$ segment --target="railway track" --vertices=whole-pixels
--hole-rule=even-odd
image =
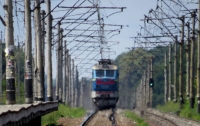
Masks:
[[[156,120],[156,122],[157,126],[179,126],[176,124],[172,121],[163,117],[164,116],[157,115],[153,113],[149,112],[146,111],[145,114],[146,115],[152,120]]]
[[[154,122],[156,126],[200,126],[200,122],[189,119],[184,118],[177,116],[173,114],[163,113],[157,110],[149,108],[145,111],[142,110],[138,108],[133,111],[137,114],[137,115],[146,117],[152,122]]]
[[[101,125],[109,125],[107,124],[114,126],[116,126],[115,111],[114,109],[110,109],[108,110],[99,110],[92,113],[87,117],[81,125],[82,126],[91,126],[100,124]]]

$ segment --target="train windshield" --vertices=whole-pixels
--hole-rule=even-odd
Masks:
[[[115,71],[113,70],[106,70],[106,77],[115,77]]]
[[[104,70],[96,70],[96,77],[104,77]]]

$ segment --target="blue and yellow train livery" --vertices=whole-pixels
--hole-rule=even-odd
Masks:
[[[119,89],[119,84],[118,80],[119,76],[118,69],[116,65],[112,64],[110,59],[101,59],[98,64],[95,64],[92,69],[92,91],[91,96],[92,100],[96,105],[99,108],[115,107],[119,97],[118,95]]]

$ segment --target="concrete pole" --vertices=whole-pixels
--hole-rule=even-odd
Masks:
[[[13,9],[12,0],[5,0],[5,5],[3,6],[5,10],[5,18],[6,28],[5,39],[6,47],[5,51],[6,59],[6,92],[6,104],[15,104],[16,101],[15,96],[15,77],[14,58],[14,36],[13,31],[14,33],[13,22]]]
[[[81,95],[80,97],[81,93],[81,81],[78,79],[78,88],[77,86],[78,90],[77,94],[78,100],[77,104],[79,108],[80,106],[80,101]],[[78,77],[79,79],[79,71],[78,73]]]
[[[78,70],[76,65],[76,69],[75,82],[75,99],[74,97],[75,101],[75,107],[78,107]]]
[[[77,70],[77,107],[80,107],[80,86],[79,73],[78,68]]]
[[[164,101],[166,104],[167,100],[167,52],[165,52],[165,56],[164,61],[165,62],[164,69],[164,78],[165,82],[164,87]]]
[[[144,111],[145,100],[144,102],[144,99],[145,95],[144,94],[144,88],[143,88],[145,84],[146,80],[146,74],[145,76],[146,73],[144,69],[144,73],[142,77],[142,84],[140,85],[141,89],[140,88],[141,95],[141,99],[142,101],[141,106]]]
[[[82,76],[81,80],[80,91],[80,107],[83,107],[83,90],[84,82],[84,78]]]
[[[28,103],[33,103],[33,92],[32,75],[32,39],[31,20],[31,16],[30,1],[28,0],[24,0],[25,10],[25,21],[26,33],[25,50],[25,75],[24,79],[25,93],[25,102]],[[19,67],[18,68],[18,73],[19,71]],[[20,81],[19,77],[18,78]],[[19,62],[18,65],[19,66]],[[20,53],[20,50],[19,51]]]
[[[168,101],[171,101],[171,81],[172,83],[171,79],[172,75],[171,77],[171,62],[172,64],[171,59],[171,42],[169,45],[169,63],[168,72],[169,70],[168,77],[169,81],[167,82],[169,82],[168,87],[169,85],[168,90]]]
[[[138,88],[134,88],[134,98],[133,105],[133,109],[134,109],[138,106],[136,104],[137,98],[136,89]]]
[[[190,61],[191,63],[190,58],[190,24],[188,21],[186,25],[188,30],[187,35],[187,41],[185,51],[186,49],[186,95],[187,101],[189,98],[189,94],[190,86],[189,88],[190,84]]]
[[[1,99],[3,95],[2,88],[2,67],[0,67],[0,97]],[[2,66],[2,40],[0,38],[0,66]]]
[[[151,57],[150,62],[150,78],[148,79],[153,78],[153,57]],[[149,88],[150,92],[150,106],[152,109],[153,101],[153,88]]]
[[[18,48],[17,61],[17,69],[18,67],[17,71],[17,75],[16,79],[18,79],[14,82],[17,82],[18,86],[17,92],[21,98],[20,85],[20,49],[19,36],[18,38]],[[15,64],[16,64],[16,63],[15,62]],[[16,68],[16,67],[15,66],[15,68]]]
[[[138,108],[138,103],[139,97],[137,91],[138,93],[138,85],[136,88],[136,108]]]
[[[198,103],[197,108],[199,114],[200,112],[200,32],[198,32],[198,51],[197,56],[198,54],[197,59],[197,105]],[[200,31],[200,22],[198,22],[198,28]],[[198,0],[199,2],[199,10],[200,8],[200,0]],[[200,12],[199,15],[198,19],[200,20]]]
[[[192,21],[192,40],[190,44],[190,51],[191,49],[190,54],[191,54],[190,59],[191,57],[190,62],[190,89],[189,87],[190,91],[189,89],[190,104],[190,108],[194,108],[194,101],[195,103],[194,96],[194,74],[195,76],[194,72],[195,66],[194,68],[195,64],[195,60],[194,58],[196,53],[195,48],[195,24],[196,14],[195,10],[192,14],[192,18],[193,16]]]
[[[60,48],[60,41],[59,43],[60,39],[60,22],[58,22],[58,26],[57,30],[58,28],[57,37],[58,35],[57,42],[57,70],[56,83],[56,100],[59,100],[59,81],[60,83],[59,79],[60,75],[60,70],[59,72],[60,68],[59,70],[60,64],[60,58],[59,54]]]
[[[68,103],[69,99],[69,69],[68,65],[69,67],[68,60],[68,51],[66,45],[65,45],[66,49],[65,47],[65,72],[66,76],[65,74],[65,79],[66,93],[65,91],[66,97],[65,95],[66,99],[66,101],[65,99],[67,105],[69,102]],[[66,40],[66,43],[65,44],[68,42]]]
[[[42,80],[42,75],[41,77],[42,71],[42,51],[41,42],[42,44],[41,40],[42,42],[41,33],[41,27],[40,6],[39,3],[40,5],[40,0],[35,0],[35,6],[38,6],[39,5],[39,7],[38,7],[35,9],[36,17],[35,16],[36,24],[36,34],[37,44],[36,49],[37,47],[37,54],[36,67],[37,65],[36,69],[37,85],[37,91],[38,89],[37,96],[37,100],[41,102],[44,101],[43,92],[44,90]]]
[[[42,19],[44,20],[41,20],[42,32],[41,36],[42,34],[41,38],[43,39],[41,40],[42,44],[41,43],[42,47],[42,59],[41,57],[42,62],[42,66],[41,79],[41,83],[43,86],[44,91],[43,89],[43,94],[44,102],[46,100],[45,97],[45,85],[44,81],[45,75],[45,53],[44,55],[45,49],[45,22],[44,18],[46,14],[44,10],[42,10],[41,13],[41,19]]]
[[[183,57],[184,43],[184,27],[185,17],[183,16],[181,17],[182,25],[181,35],[180,50],[180,62],[179,77],[179,92],[180,102],[180,106],[181,108],[184,102],[183,95]]]
[[[147,77],[148,70],[146,70],[144,71],[144,75],[145,81],[144,79],[145,82],[143,86],[144,90],[143,89],[144,97],[144,109],[146,110],[148,102],[147,103],[148,99],[147,101],[148,97],[147,91],[148,79],[148,75]]]
[[[144,100],[143,102],[143,97],[144,97],[142,92],[143,88],[142,87],[144,86],[142,86],[144,82],[144,76],[143,74],[142,84],[141,82],[139,90],[141,103],[140,104],[140,105],[143,110]],[[124,98],[124,100],[125,100],[125,99]],[[125,102],[124,101],[124,103],[125,103]]]
[[[59,46],[60,44],[59,53],[59,58],[60,56],[59,60],[60,64],[59,65],[59,70],[60,74],[59,79],[59,101],[62,102],[63,102],[62,96],[63,92],[63,88],[62,90],[63,86],[63,30],[61,27],[60,32],[60,37],[59,44],[60,42]]]
[[[67,82],[66,71],[66,57],[67,59],[66,54],[66,50],[67,52],[66,45],[67,41],[65,39],[64,44],[64,67],[63,71],[64,69],[63,74],[63,102],[67,103],[66,102],[66,86]]]
[[[46,27],[47,31],[46,29],[47,33],[47,62],[48,60],[47,65],[47,101],[53,101],[53,93],[52,89],[53,91],[52,85],[53,87],[52,82],[52,46],[51,48],[52,42],[52,18],[53,20],[51,13],[50,15],[51,7],[51,1],[49,0],[46,1],[47,7],[47,11],[46,9],[47,14],[50,14],[47,17],[47,29]]]
[[[35,60],[32,54],[32,66],[33,70],[32,68],[33,77],[32,81],[33,87],[33,100],[35,103],[36,99],[36,93],[34,92],[36,92],[35,79],[34,69],[35,67]]]
[[[142,105],[142,99],[141,86],[143,82],[143,77],[141,80],[141,83],[140,83],[138,92],[139,96],[139,103],[138,103],[140,108],[144,107]]]
[[[177,83],[177,48],[178,38],[179,37],[175,36],[176,39],[174,45],[174,102],[177,102],[177,95],[176,91]]]
[[[17,82],[18,78],[18,73],[17,75],[18,67],[17,69],[18,65],[17,67],[18,63],[17,65],[18,61],[18,53],[17,51],[15,58],[16,56],[16,60],[14,61],[16,61],[14,65],[15,71],[15,76],[16,74],[15,79],[15,84],[17,84],[18,80]],[[15,89],[17,90],[15,91],[16,95],[16,100],[17,98],[18,93],[19,95],[19,87]],[[17,100],[16,102],[18,102]]]
[[[68,70],[69,80],[68,79],[69,83],[68,81],[69,87],[69,91],[68,92],[69,96],[68,94],[69,98],[68,100],[70,101],[68,102],[71,107],[72,102],[71,104],[72,100],[72,93],[71,88],[72,90],[71,86],[72,88],[71,80],[71,76],[72,78],[71,73],[71,55],[68,55],[69,59],[68,57],[68,64],[69,64],[68,68],[69,72]]]
[[[33,77],[33,81],[34,87],[33,85],[34,91],[33,89],[34,93],[33,91],[34,97],[34,101],[36,102],[38,98],[37,99],[38,95],[37,97],[38,92],[37,88],[38,90],[37,86],[38,88],[37,83],[37,35],[36,26],[37,28],[36,18],[37,14],[35,10],[34,12],[34,21],[35,35],[35,54],[34,55],[35,57],[33,62],[34,66]],[[33,8],[36,6],[34,2]]]
[[[146,90],[145,88],[146,92],[146,98],[145,101],[146,99],[145,105],[148,109],[149,108],[150,102],[150,95],[149,97],[150,93],[149,84],[148,85],[149,81],[149,67],[150,67],[148,64],[147,70],[144,71],[146,72],[144,76],[145,76],[145,80]],[[144,84],[143,87],[141,88],[144,88]],[[144,99],[144,98],[143,97],[143,99]]]
[[[86,83],[85,79],[84,77],[82,82],[83,90],[81,91],[85,91],[81,93],[83,94],[82,98],[82,106],[85,107],[85,105],[86,99],[85,101],[86,95],[86,91],[85,93],[86,88],[86,84],[85,81]]]
[[[151,96],[150,91],[149,81],[150,79],[150,61],[149,61],[147,66],[147,70],[146,77],[147,75],[146,79],[147,77],[146,82],[146,88],[147,102],[147,106],[149,109],[150,105],[150,96],[151,98],[150,94]]]
[[[72,70],[71,77],[72,75],[71,79],[72,78],[71,86],[72,90],[71,88],[72,93],[71,91],[72,97],[71,96],[72,102],[72,107],[76,107],[74,106],[75,100],[74,94],[75,96],[74,89],[75,88],[74,81],[75,83],[74,78],[74,72],[75,74],[74,67],[74,59],[72,59]]]

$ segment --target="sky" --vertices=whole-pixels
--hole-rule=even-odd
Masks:
[[[129,51],[126,47],[133,47],[134,45],[133,41],[130,37],[136,36],[138,34],[136,33],[140,31],[140,25],[142,25],[143,27],[144,22],[139,20],[144,18],[144,14],[148,14],[148,13],[151,8],[154,10],[157,4],[157,0],[105,0],[101,0],[100,6],[103,7],[125,7],[127,8],[122,11],[124,12],[117,13],[107,18],[105,18],[104,23],[110,24],[123,25],[124,27],[120,30],[120,34],[112,37],[109,41],[116,41],[120,43],[110,47],[110,51],[114,52],[115,55],[110,55],[109,58],[114,59],[121,53]],[[73,42],[68,45],[68,49],[71,49],[72,56],[75,60],[75,67],[77,64],[79,69],[80,67],[79,73],[81,74],[80,77],[91,77],[91,69],[86,70],[88,71],[83,70],[87,68],[92,68],[92,67],[96,62],[97,64],[97,60],[89,61],[90,62],[80,60],[80,58],[89,58],[93,57],[97,54],[98,56],[95,58],[101,58],[98,51],[96,52],[89,52],[85,53],[83,52],[73,51],[74,47],[77,43]],[[15,44],[17,44],[18,40],[17,36],[19,36],[19,41],[23,43],[24,40],[25,42],[25,36],[23,18],[23,13],[19,12],[17,17],[15,10],[13,14],[14,16],[14,30]],[[56,76],[56,55],[55,46],[53,53],[53,78],[57,77]],[[100,10],[100,14],[105,17],[105,16],[120,10],[108,9],[102,9],[104,10]],[[72,6],[76,1],[74,0],[66,0],[59,6]],[[60,12],[56,12],[52,13],[52,14],[55,19],[57,17],[61,17],[67,12],[63,11],[58,11]],[[3,18],[4,16],[4,12],[3,8],[4,0],[0,0],[0,14]],[[62,0],[52,0],[51,3],[52,3],[51,7],[52,9]],[[3,33],[3,38],[2,38],[4,41],[5,31],[5,27],[0,22],[0,29]],[[106,30],[113,29],[117,29],[120,27],[110,27],[104,26],[105,31]],[[71,14],[71,15],[81,13],[86,10],[77,10],[77,11]],[[89,26],[83,25],[82,24],[79,28],[87,29],[88,27]],[[17,4],[17,8],[23,10],[23,6],[19,4]],[[88,2],[84,4],[82,5],[84,6],[90,6],[92,5]],[[67,27],[66,23],[61,25],[62,29]],[[46,10],[45,4],[42,4],[41,8],[45,10]],[[97,13],[93,15],[94,20],[96,18],[97,20]],[[67,37],[63,39],[69,41],[72,39]],[[92,29],[98,29],[97,25]],[[16,9],[16,6],[13,2],[14,9]],[[79,34],[79,32],[73,32],[74,35],[76,33]],[[68,32],[69,31],[65,30],[64,34]],[[33,42],[33,49],[34,47],[34,39]],[[74,18],[72,17],[65,17],[68,18]],[[56,35],[56,30],[54,30],[54,31]],[[33,30],[32,32],[33,36],[34,36]],[[91,53],[90,57],[88,55]],[[85,63],[86,64],[81,64],[81,63]],[[61,9],[57,9],[55,10],[59,10]],[[106,31],[105,34],[107,35]],[[84,45],[88,46],[87,44]],[[47,72],[46,68],[45,71]],[[56,22],[53,23],[56,24]],[[70,26],[73,27],[75,26]],[[97,46],[99,45],[94,45]]]

